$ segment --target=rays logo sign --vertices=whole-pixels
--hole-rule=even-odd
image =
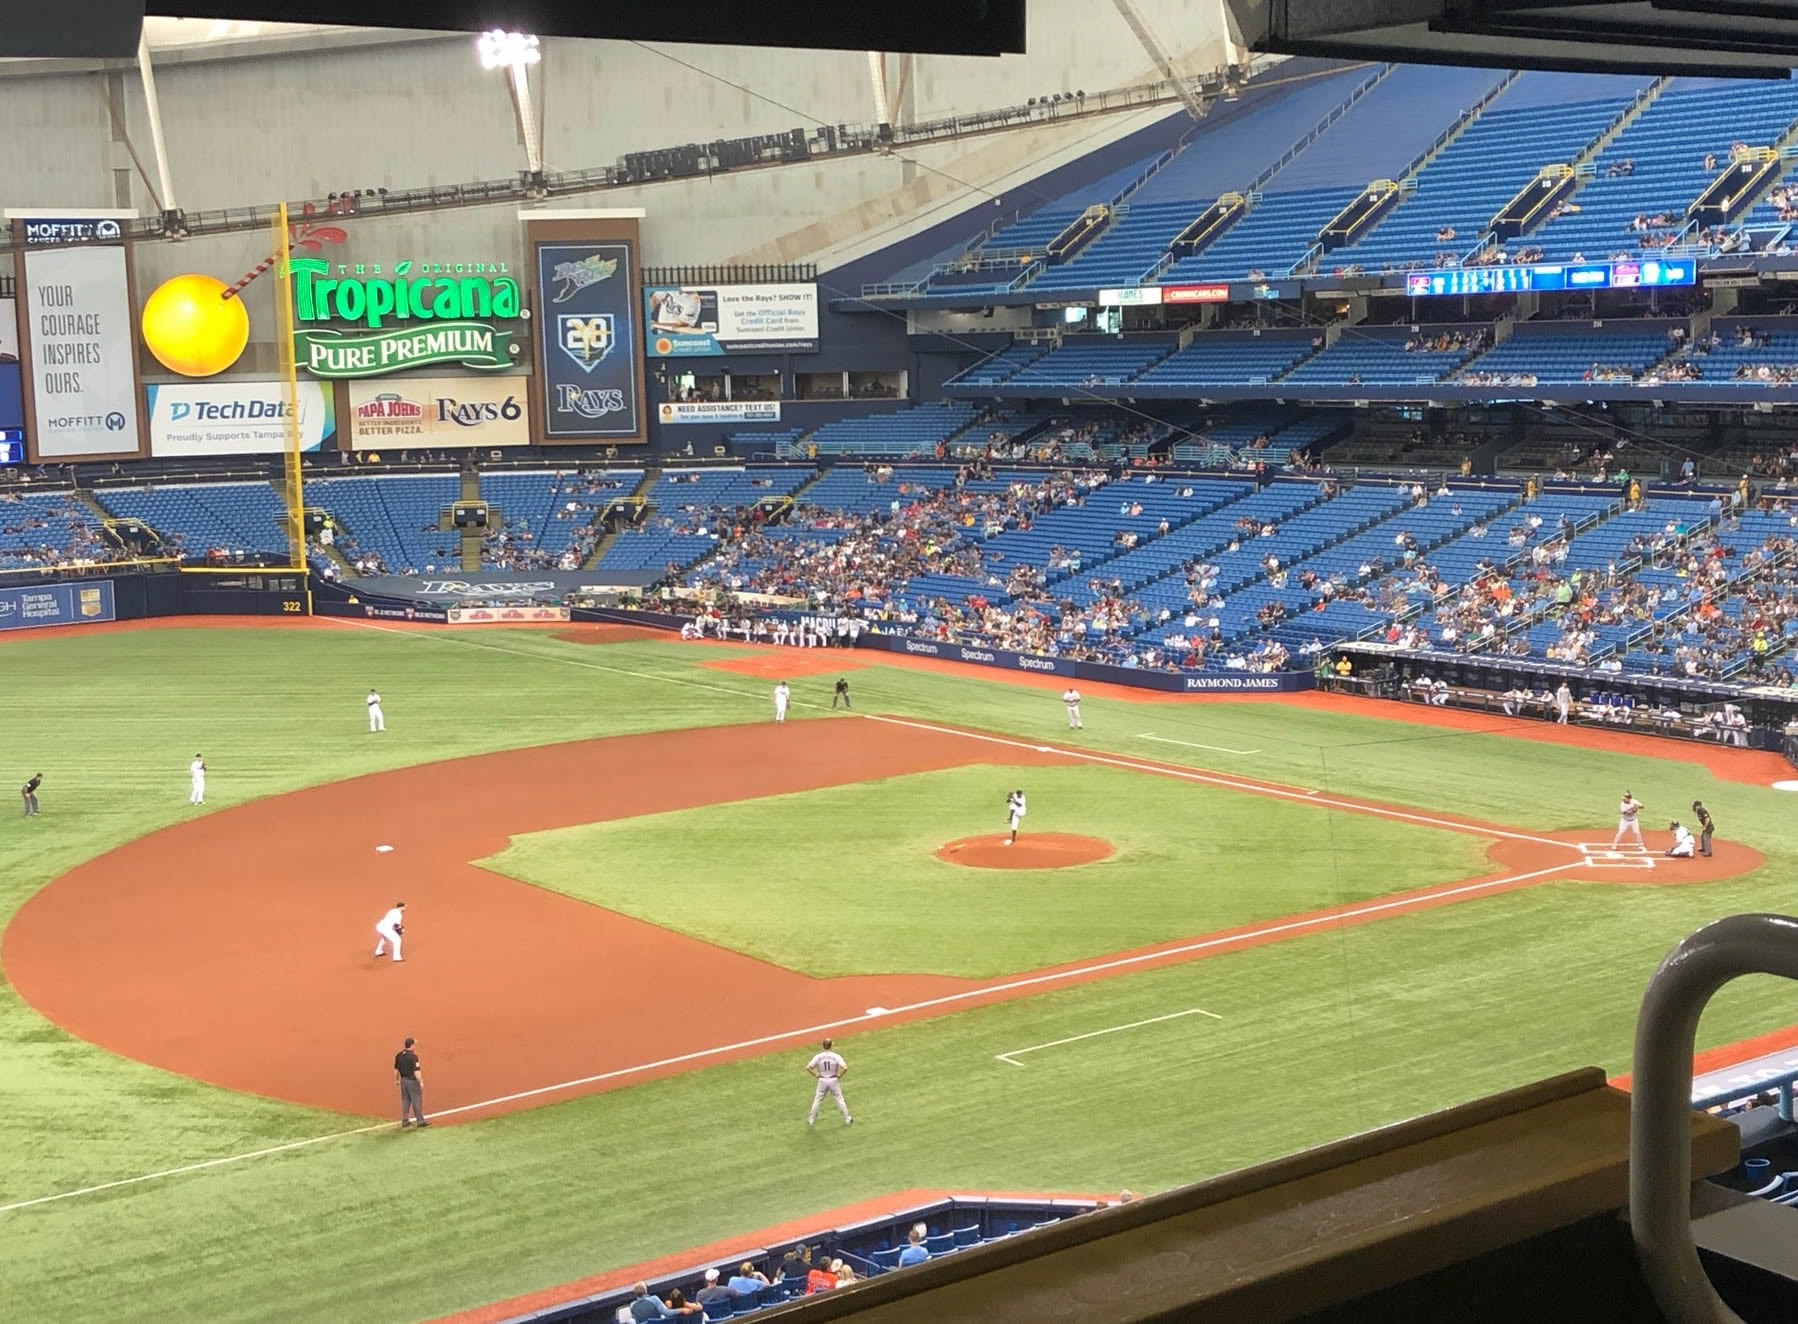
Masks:
[[[543,379],[543,435],[547,441],[569,441],[640,437],[642,430],[639,326],[635,295],[635,243],[628,239],[536,243],[534,255],[539,306],[547,314],[540,318],[540,362]]]

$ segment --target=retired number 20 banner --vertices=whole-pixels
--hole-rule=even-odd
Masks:
[[[626,240],[539,243],[536,248],[539,363],[544,385],[544,436],[552,441],[637,437],[641,432],[638,356],[641,352],[633,291],[634,244]]]

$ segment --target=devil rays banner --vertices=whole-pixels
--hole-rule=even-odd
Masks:
[[[638,225],[642,211],[592,212],[526,212],[527,243],[535,271],[536,359],[542,402],[535,421],[543,442],[644,441],[640,273],[638,266]]]

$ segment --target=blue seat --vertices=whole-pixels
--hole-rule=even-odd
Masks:
[[[724,1319],[733,1314],[740,1299],[723,1298],[706,1302],[703,1307],[703,1317],[708,1320]]]
[[[743,1315],[752,1313],[764,1303],[764,1297],[773,1298],[768,1296],[768,1289],[764,1288],[754,1292],[741,1292],[732,1304],[734,1308],[733,1313],[737,1315]]]

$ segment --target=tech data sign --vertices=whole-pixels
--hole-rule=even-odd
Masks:
[[[525,318],[518,284],[503,262],[452,263],[334,264],[319,258],[294,258],[288,262],[294,285],[296,360],[317,378],[369,378],[436,364],[454,364],[481,372],[509,369],[522,352],[511,333],[494,324]]]
[[[435,448],[516,446],[529,444],[529,378],[511,377],[414,378],[382,383],[357,381],[347,384],[350,412],[349,440],[353,450],[399,447]]]
[[[152,455],[180,457],[282,453],[288,448],[289,408],[283,385],[279,382],[198,384],[178,383],[151,384],[146,388]],[[328,382],[300,381],[297,386],[299,446],[302,451],[315,451],[335,435],[334,385]]]

